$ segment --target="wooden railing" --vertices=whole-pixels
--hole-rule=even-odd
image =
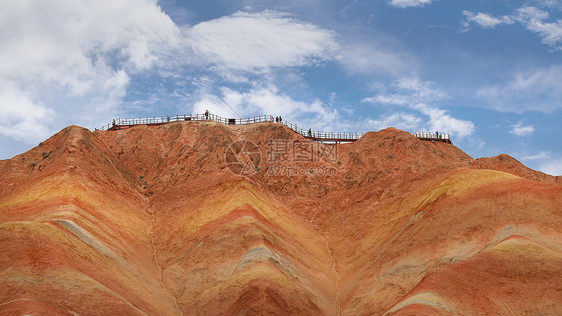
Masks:
[[[137,125],[159,125],[173,122],[186,121],[198,121],[211,120],[225,124],[236,125],[240,125],[263,122],[274,122],[274,117],[270,115],[257,116],[255,117],[242,119],[232,118],[224,118],[214,114],[210,114],[207,116],[204,114],[192,114],[190,115],[162,116],[160,117],[136,118],[119,118],[115,119],[110,123],[102,127],[101,130],[114,130]]]
[[[330,141],[345,142],[350,142],[355,141],[362,137],[365,133],[358,133],[336,132],[324,132],[308,130],[305,130],[298,127],[297,125],[289,122],[283,121],[280,123],[284,125],[290,129],[307,138],[318,140]]]
[[[434,133],[426,132],[415,132],[411,134],[421,139],[426,140],[431,140],[442,141],[447,143],[451,143],[451,140],[449,134],[439,133],[438,132]]]
[[[119,118],[115,119],[110,123],[102,127],[101,130],[117,130],[137,125],[160,125],[173,122],[188,121],[202,121],[209,120],[230,125],[241,125],[265,122],[275,122],[276,120],[272,115],[265,115],[248,118],[224,118],[214,114],[204,115],[206,114],[192,114],[190,115],[182,115],[141,118]],[[280,123],[297,133],[307,138],[318,141],[337,142],[352,142],[361,138],[365,133],[329,132],[324,132],[301,129],[295,124],[285,121]],[[448,134],[443,134],[424,132],[416,132],[411,134],[423,140],[442,141],[448,143],[452,143]]]

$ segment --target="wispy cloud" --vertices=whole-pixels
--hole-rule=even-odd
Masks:
[[[560,82],[562,82],[562,65],[553,65],[553,66],[525,71],[520,71],[513,74],[511,79],[504,83],[480,88],[477,92],[478,96],[488,101],[489,107],[504,112],[514,112],[521,113],[529,111],[533,111],[550,112],[554,110],[562,108],[562,91],[560,88]]]
[[[428,4],[431,4],[433,0],[391,0],[388,4],[394,7],[404,8],[411,7],[422,7]]]
[[[533,6],[525,6],[518,9],[511,15],[504,15],[499,17],[495,17],[489,14],[481,12],[476,13],[469,11],[463,11],[462,31],[469,31],[471,24],[476,24],[484,28],[492,29],[501,25],[513,24],[517,22],[524,26],[528,30],[538,35],[544,43],[555,49],[562,49],[562,20],[548,21],[549,17],[549,13]]]
[[[512,124],[512,129],[508,132],[510,133],[517,136],[521,137],[525,137],[529,136],[535,132],[535,129],[533,125],[523,125],[522,121],[517,123],[513,125]]]
[[[562,176],[562,158],[556,158],[545,162],[540,165],[538,169],[543,172],[554,176]]]
[[[533,7],[525,7],[518,9],[515,18],[529,30],[539,35],[542,40],[542,42],[557,49],[561,49],[562,37],[562,20],[557,20],[553,22],[546,22],[545,20],[549,18],[549,13]]]
[[[412,76],[396,79],[389,88],[397,93],[383,94],[378,94],[372,97],[366,98],[362,101],[370,103],[378,103],[400,105],[411,105],[420,102],[426,102],[442,100],[448,97],[444,92],[434,87],[434,83],[426,81],[422,81],[418,76]]]
[[[508,24],[513,24],[514,22],[512,18],[508,16],[494,17],[488,14],[480,12],[476,13],[469,11],[464,10],[463,13],[464,18],[463,23],[463,31],[469,31],[471,23],[475,23],[484,28],[493,28],[499,25]]]
[[[541,151],[536,153],[522,156],[521,159],[524,161],[531,163],[535,165],[537,170],[541,171],[548,174],[555,176],[562,176],[562,157],[558,156],[549,151]]]
[[[377,119],[369,119],[366,125],[370,126],[376,130],[380,130],[389,127],[393,127],[404,130],[414,131],[420,128],[423,122],[422,118],[410,113],[400,112],[396,113],[382,115]]]
[[[534,0],[535,4],[536,2],[538,6],[550,9],[556,9],[561,10],[562,8],[562,1],[560,0]]]
[[[540,152],[535,154],[523,156],[521,159],[524,160],[528,161],[537,160],[541,160],[548,159],[551,157],[551,153],[547,151],[542,151]]]
[[[412,76],[399,79],[393,82],[389,90],[393,93],[379,94],[362,100],[363,102],[375,104],[384,104],[395,105],[408,108],[422,115],[426,119],[422,119],[419,115],[408,114],[401,112],[391,114],[387,114],[379,119],[374,123],[392,123],[396,126],[404,126],[411,130],[413,129],[420,130],[440,131],[453,134],[459,137],[464,137],[473,133],[475,129],[474,124],[470,121],[463,120],[453,117],[448,111],[431,104],[444,99],[448,98],[447,94],[436,88],[434,83],[426,81],[422,81],[418,76]]]
[[[351,73],[362,73],[369,69],[379,58],[384,57],[372,70],[372,73],[386,73],[395,76],[403,75],[405,73],[409,73],[414,66],[414,58],[401,51],[397,48],[385,55],[385,50],[392,46],[392,42],[394,39],[373,41],[372,39],[364,38],[357,36],[352,38],[340,39],[340,45],[336,52],[336,56],[335,60],[341,64],[345,69]]]

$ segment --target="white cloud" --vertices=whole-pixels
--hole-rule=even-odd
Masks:
[[[404,130],[412,131],[416,131],[421,128],[422,124],[422,119],[413,114],[403,112],[399,112],[394,114],[382,115],[376,120],[368,120],[367,125],[376,130],[380,130],[389,127],[393,127]]]
[[[191,26],[179,27],[163,12],[155,0],[121,0],[94,2],[85,0],[70,2],[59,0],[47,0],[34,3],[18,1],[5,4],[0,12],[0,60],[7,61],[0,64],[0,136],[32,143],[45,138],[67,124],[79,124],[93,128],[102,125],[113,116],[124,114],[124,104],[138,112],[146,111],[146,107],[164,106],[157,103],[158,96],[147,101],[125,100],[130,83],[138,77],[146,78],[156,74],[165,79],[168,69],[177,73],[178,61],[165,42],[175,49],[193,68],[185,71],[196,78],[181,78],[187,85],[199,87],[199,91],[181,98],[198,101],[196,108],[204,108],[208,105],[228,109],[211,91],[217,90],[224,99],[233,104],[241,115],[271,113],[297,118],[299,113],[306,113],[310,118],[325,115],[327,120],[338,115],[337,110],[327,111],[319,100],[301,101],[279,92],[275,85],[262,84],[258,86],[251,81],[274,73],[279,68],[289,68],[314,65],[337,58],[338,46],[335,33],[276,11],[252,13],[240,12]],[[229,83],[250,87],[239,91],[213,86],[218,74]],[[201,74],[192,71],[198,67],[205,67]],[[141,93],[142,87],[135,86],[135,93]],[[232,110],[224,116],[233,116]]]
[[[553,157],[553,154],[549,151],[542,151],[537,153],[524,156],[521,159],[525,161],[528,161],[538,167],[535,169],[551,175],[556,176],[562,176],[562,157],[558,156]]]
[[[0,102],[2,127],[0,134],[30,142],[49,136],[54,130],[70,123],[79,124],[100,124],[100,118],[112,114],[124,96],[132,74],[149,70],[153,65],[168,62],[163,60],[166,50],[161,42],[147,26],[153,27],[166,40],[173,44],[178,42],[179,31],[175,25],[153,0],[71,1],[46,0],[42,1],[15,1],[4,3],[0,12],[0,64]]]
[[[562,43],[562,20],[557,20],[554,22],[545,22],[544,20],[549,17],[549,13],[533,7],[524,7],[518,10],[517,9],[516,19],[524,25],[529,30],[538,34],[541,38],[543,43],[559,49],[561,48],[560,44]]]
[[[431,82],[427,81],[422,81],[418,76],[413,76],[411,77],[404,77],[395,81],[394,86],[398,89],[402,91],[412,92],[413,94],[411,96],[419,100],[434,101],[443,99],[448,97],[445,93],[440,90],[433,87],[435,84]]]
[[[53,119],[54,113],[52,110],[47,108],[41,103],[35,104],[21,91],[9,83],[0,84],[0,134],[4,135],[8,135],[16,139],[31,142],[36,142],[42,139],[42,135],[48,134],[48,129],[46,123]]]
[[[524,126],[522,122],[518,122],[517,124],[512,125],[512,129],[508,132],[516,136],[523,137],[529,136],[535,132],[535,129],[533,125],[528,125]]]
[[[416,116],[406,116],[402,113],[396,113],[384,118],[379,118],[378,123],[392,123],[397,120],[403,126],[408,126],[408,130],[416,129],[421,130],[438,131],[452,134],[458,137],[464,137],[473,133],[475,129],[474,124],[470,121],[463,120],[452,117],[447,110],[441,109],[428,103],[436,102],[448,98],[447,94],[436,88],[434,83],[426,81],[422,81],[417,75],[410,77],[405,77],[394,81],[390,88],[393,93],[387,94],[378,94],[375,96],[363,99],[362,102],[377,104],[388,104],[402,106],[418,112],[428,118],[424,120]]]
[[[462,31],[469,31],[471,23],[475,23],[484,28],[493,28],[499,25],[512,24],[517,22],[524,26],[527,30],[537,34],[541,38],[542,42],[556,49],[561,49],[562,39],[562,20],[558,20],[551,22],[546,21],[549,17],[549,13],[532,6],[527,6],[517,9],[515,13],[511,15],[506,15],[499,17],[494,17],[486,13],[480,12],[476,14],[470,11],[463,11],[464,18],[461,23],[463,27]],[[552,6],[556,4],[551,1],[544,1],[543,6]]]
[[[404,105],[408,105],[411,103],[411,99],[409,97],[401,95],[396,94],[392,94],[390,95],[378,95],[371,97],[366,98],[361,101],[363,102],[377,104],[383,104]]]
[[[392,104],[397,105],[412,105],[422,101],[427,102],[436,101],[448,98],[446,94],[440,90],[434,87],[434,83],[426,81],[422,81],[418,76],[413,76],[409,77],[404,77],[394,81],[391,88],[398,93],[388,94],[378,94],[372,97],[369,97],[362,100],[363,102],[372,103]]]
[[[514,23],[512,18],[508,16],[504,16],[497,18],[485,13],[480,12],[475,14],[474,12],[468,11],[462,11],[465,18],[465,22],[464,25],[466,29],[464,30],[468,30],[469,24],[473,22],[484,28],[493,28],[499,25],[508,24],[512,24]]]
[[[562,176],[562,158],[557,158],[559,159],[553,159],[544,163],[540,165],[538,169],[543,172],[554,176]]]
[[[215,65],[219,69],[236,70],[255,73],[262,73],[277,67],[292,67],[309,65],[333,58],[333,52],[337,47],[334,33],[309,23],[302,22],[276,11],[266,11],[259,13],[238,12],[231,15],[200,23],[184,30],[188,45],[193,50],[194,58],[200,57],[200,63]]]
[[[401,8],[412,7],[422,7],[427,4],[431,4],[432,0],[392,0],[388,3],[392,6]]]
[[[539,5],[537,6],[545,7],[551,9],[558,9],[558,10],[562,9],[562,1],[558,0],[535,0],[535,2]]]
[[[337,112],[328,112],[327,108],[318,100],[307,102],[296,100],[285,94],[280,92],[276,86],[272,84],[262,86],[255,86],[245,92],[241,92],[226,88],[221,89],[221,97],[226,102],[223,102],[217,97],[204,92],[200,96],[199,100],[195,102],[193,110],[196,113],[202,113],[208,110],[211,112],[223,117],[249,117],[255,115],[271,114],[275,116],[280,115],[286,120],[290,120],[294,122],[306,122],[310,125],[314,124],[314,119],[325,115],[325,121],[331,121]],[[316,128],[323,124],[319,124]]]
[[[348,71],[355,73],[363,73],[369,70],[373,73],[379,73],[381,72],[391,74],[395,76],[402,75],[407,72],[409,73],[414,66],[414,57],[410,56],[403,52],[401,52],[396,48],[389,52],[385,55],[386,50],[393,45],[392,39],[377,41],[370,39],[355,37],[354,38],[342,39],[341,46],[336,50],[337,55],[335,59]]]
[[[438,131],[451,134],[461,138],[470,135],[474,132],[475,128],[474,124],[470,121],[463,120],[452,117],[447,111],[421,103],[413,107],[430,118],[425,127],[432,131]]]
[[[547,151],[542,151],[540,152],[535,154],[524,156],[523,155],[522,160],[530,161],[531,160],[542,160],[547,159],[551,157],[551,153]]]
[[[562,157],[554,155],[549,151],[542,151],[537,153],[526,155],[521,157],[522,160],[526,161],[535,166],[534,170],[535,169],[554,176],[562,176]]]
[[[490,107],[500,111],[520,113],[528,111],[533,111],[550,112],[557,109],[562,108],[562,91],[560,88],[560,82],[562,82],[562,65],[553,65],[549,67],[514,73],[511,80],[501,84],[481,88],[477,91],[477,95],[487,100]]]

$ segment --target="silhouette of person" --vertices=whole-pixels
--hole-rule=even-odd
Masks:
[[[210,111],[206,110],[205,115],[205,119],[208,120],[209,118],[209,112]]]
[[[312,137],[311,128],[309,128],[308,133],[308,137]]]

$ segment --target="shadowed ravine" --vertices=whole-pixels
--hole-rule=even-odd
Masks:
[[[68,127],[27,152],[0,163],[0,314],[33,314],[260,315],[264,314],[301,315],[378,315],[501,314],[562,315],[562,180],[530,169],[507,155],[474,159],[451,144],[421,140],[408,133],[392,128],[366,134],[358,141],[337,146],[312,142],[278,124],[270,123],[230,126],[214,122],[176,122],[159,126],[137,126],[124,130],[91,132],[76,126]],[[295,155],[285,155],[273,143],[314,149],[309,160]],[[252,142],[259,151],[245,156],[231,146],[238,141]],[[230,159],[247,158],[253,169],[248,173],[236,172]],[[321,157],[319,153],[329,151],[332,157]]]

